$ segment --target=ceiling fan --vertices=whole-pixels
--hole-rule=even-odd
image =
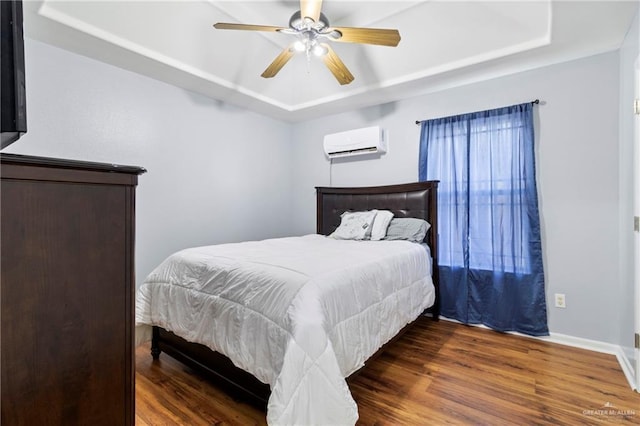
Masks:
[[[246,30],[251,31],[279,32],[296,36],[297,40],[284,49],[265,70],[260,76],[267,78],[273,78],[293,56],[296,52],[305,52],[309,60],[314,55],[322,58],[324,63],[341,85],[349,84],[353,81],[354,77],[330,45],[322,41],[331,41],[389,46],[396,47],[400,40],[400,33],[395,29],[360,28],[348,27],[331,27],[327,18],[321,11],[322,0],[300,0],[300,10],[294,13],[289,20],[289,27],[227,23],[217,23],[213,25],[217,29]]]

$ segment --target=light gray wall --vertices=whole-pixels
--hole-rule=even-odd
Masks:
[[[137,192],[136,278],[138,286],[146,275],[170,253],[185,247],[286,235],[289,231],[291,172],[290,125],[273,119],[229,106],[190,92],[32,40],[25,41],[28,133],[2,152],[17,153],[144,166],[149,171],[140,177]]]
[[[416,180],[419,129],[414,120],[480,110],[540,98],[544,103],[537,108],[538,173],[550,325],[552,332],[620,344],[621,305],[630,297],[628,284],[621,284],[620,259],[628,255],[620,238],[623,172],[618,172],[625,156],[620,129],[621,60],[617,52],[587,58],[520,74],[293,125],[255,114],[31,40],[26,41],[29,133],[5,151],[19,153],[138,165],[149,169],[140,179],[137,203],[137,284],[167,255],[182,247],[315,232],[314,186],[391,184]],[[336,161],[331,169],[321,150],[324,134],[376,124],[389,131],[390,152],[375,160]],[[558,292],[567,294],[567,309],[552,308],[552,294]]]
[[[638,296],[635,292],[634,275],[634,244],[633,221],[634,211],[633,204],[634,198],[640,196],[640,193],[634,196],[633,173],[634,167],[633,160],[637,142],[634,136],[634,124],[633,101],[636,95],[635,80],[635,73],[639,72],[640,62],[640,21],[637,13],[620,50],[620,161],[619,174],[620,196],[620,281],[621,285],[620,292],[627,296],[621,300],[620,315],[619,341],[625,353],[630,360],[635,358],[634,343],[634,302]]]
[[[372,125],[380,125],[389,131],[389,152],[377,159],[333,163],[332,183],[336,186],[388,184],[417,180],[419,128],[414,121],[514,104],[539,98],[542,102],[536,109],[537,168],[550,331],[612,343],[619,343],[620,304],[628,295],[620,285],[619,262],[619,149],[618,145],[619,75],[619,53],[614,52],[396,102],[297,124],[293,128],[293,174],[296,178],[293,189],[294,233],[302,234],[314,231],[314,209],[313,186],[329,184],[330,165],[323,155],[322,141],[324,134]],[[566,293],[567,309],[553,308],[553,293]]]

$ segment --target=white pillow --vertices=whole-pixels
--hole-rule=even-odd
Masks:
[[[346,240],[363,240],[369,238],[371,234],[373,222],[377,213],[377,210],[370,210],[372,211],[354,212],[346,212],[341,215],[341,222],[339,226],[330,236],[332,238]]]
[[[372,227],[371,240],[379,240],[383,239],[386,235],[388,227],[394,215],[391,211],[385,210],[379,210],[376,215]]]

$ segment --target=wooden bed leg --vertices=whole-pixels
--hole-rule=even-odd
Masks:
[[[440,311],[440,305],[438,296],[436,296],[436,299],[433,305],[429,308],[423,311],[422,315],[430,314],[431,317],[433,321],[439,321]]]
[[[440,304],[439,295],[438,295],[433,307],[432,308],[431,312],[432,314],[432,319],[435,321],[439,321],[440,311]]]
[[[435,299],[434,304],[432,308],[432,317],[434,321],[439,321],[440,311],[440,289],[439,284],[440,286],[439,273],[439,268],[437,265],[433,274],[433,279],[435,290]],[[438,265],[437,258],[434,263]]]
[[[161,350],[159,346],[159,329],[155,326],[153,326],[152,336],[151,351],[151,355],[154,360],[158,360],[161,352]]]
[[[158,360],[161,353],[161,351],[157,346],[153,346],[153,344],[152,343],[151,351],[151,355],[154,360]]]

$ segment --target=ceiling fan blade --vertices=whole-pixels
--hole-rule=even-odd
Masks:
[[[284,49],[272,62],[265,70],[261,75],[262,77],[266,78],[270,78],[274,77],[291,58],[295,54],[295,50],[293,49],[293,45],[291,45]]]
[[[261,31],[276,32],[287,28],[273,26],[259,25],[242,24],[232,23],[217,23],[212,26],[217,29],[240,30],[257,31]]]
[[[323,43],[320,45],[327,49],[327,53],[322,57],[323,61],[341,85],[345,85],[351,83],[354,79],[354,77],[339,57],[331,47],[331,46],[325,43]]]
[[[396,47],[401,39],[399,32],[395,29],[358,28],[348,27],[336,27],[329,30],[338,30],[342,35],[341,37],[337,38],[330,37],[334,41],[342,42],[359,43],[388,46]]]
[[[314,20],[314,22],[318,22],[320,16],[322,4],[322,0],[300,0],[300,9],[302,18],[308,17]]]

